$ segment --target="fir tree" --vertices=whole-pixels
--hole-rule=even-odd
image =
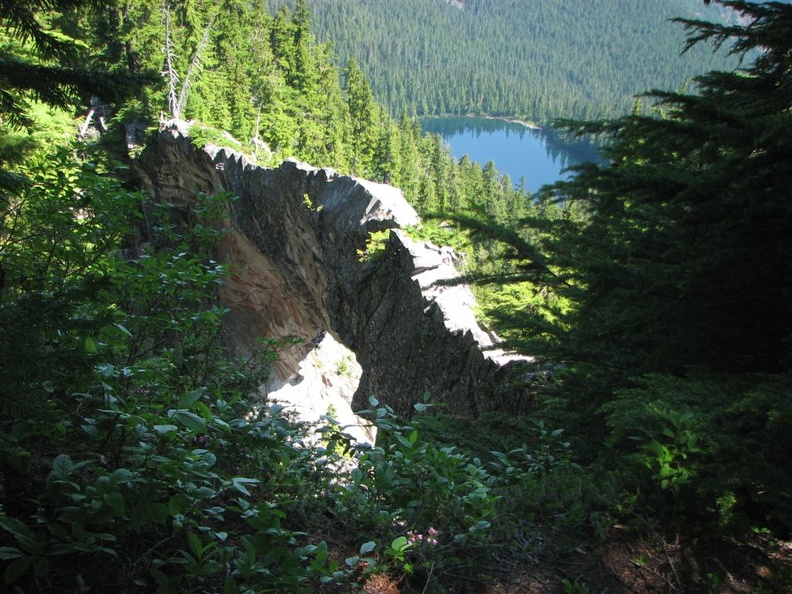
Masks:
[[[588,215],[574,226],[560,226],[551,245],[579,292],[578,305],[569,318],[571,356],[636,373],[655,371],[679,373],[688,366],[701,365],[712,369],[779,372],[789,370],[792,332],[792,213],[788,197],[792,181],[789,160],[792,150],[791,85],[789,57],[792,53],[792,7],[779,3],[756,4],[727,0],[722,3],[745,14],[750,25],[729,27],[694,21],[684,21],[691,30],[690,44],[707,39],[722,42],[734,35],[737,40],[732,51],[744,57],[751,51],[759,56],[750,67],[732,72],[714,72],[698,78],[699,94],[652,92],[656,103],[651,113],[636,113],[615,121],[569,126],[580,132],[607,133],[612,139],[605,153],[611,165],[581,167],[573,182],[557,184],[548,200],[567,203],[580,202]]]
[[[103,101],[121,100],[133,94],[135,84],[140,84],[142,79],[135,80],[123,71],[109,72],[105,69],[95,69],[85,65],[90,63],[89,53],[79,38],[69,37],[57,23],[55,9],[62,12],[90,10],[102,4],[93,0],[7,0],[0,5],[0,24],[10,39],[0,47],[0,115],[15,127],[31,128],[33,122],[28,113],[32,99],[63,108],[73,108],[78,101],[86,102],[91,95],[99,95]]]

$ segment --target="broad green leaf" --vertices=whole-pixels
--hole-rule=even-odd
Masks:
[[[203,546],[199,537],[194,533],[191,532],[187,535],[190,548],[194,554],[198,557],[202,556],[203,550]]]
[[[406,448],[410,449],[412,447],[413,443],[403,436],[398,434],[395,436],[398,442]]]
[[[68,454],[59,454],[53,461],[53,474],[59,478],[66,478],[73,472],[75,465]]]
[[[308,544],[309,545],[295,549],[295,553],[299,556],[304,558],[309,556],[309,555],[313,554],[316,549],[316,545]]]
[[[169,412],[169,417],[176,420],[189,429],[198,432],[206,432],[206,423],[203,418],[187,410],[179,409],[181,410],[173,410]]]
[[[31,567],[33,560],[31,557],[21,557],[14,560],[9,564],[4,573],[4,579],[6,584],[12,583],[26,572]]]
[[[245,484],[256,484],[260,482],[260,480],[241,477],[236,477],[231,479],[233,485],[235,489],[244,494],[249,496],[251,495],[249,491],[245,486]]]
[[[247,556],[247,561],[252,564],[256,558],[256,550],[249,536],[242,536],[242,544]]]
[[[178,406],[183,407],[187,407],[201,399],[206,392],[205,388],[202,387],[197,389],[190,391],[183,395],[179,401]]]
[[[111,491],[104,496],[103,499],[113,510],[116,516],[120,516],[124,514],[126,509],[125,501],[122,495],[117,491]]]
[[[193,490],[194,495],[199,499],[206,499],[216,494],[216,491],[214,489],[207,487],[200,487]]]
[[[166,424],[164,425],[154,425],[153,430],[160,435],[164,435],[178,430],[178,426],[170,424]]]
[[[195,405],[198,410],[203,418],[207,422],[211,422],[213,416],[211,411],[205,403],[201,402],[196,402]]]
[[[124,335],[130,338],[134,337],[133,336],[132,334],[127,328],[120,324],[116,323],[114,325],[119,332]]]
[[[404,536],[399,536],[393,540],[391,544],[391,548],[397,551],[401,551],[405,549],[408,545],[408,539]]]
[[[192,499],[181,493],[177,493],[170,498],[168,502],[168,509],[170,514],[174,516],[182,513],[191,506]]]
[[[231,432],[231,426],[223,420],[214,416],[211,421],[212,425],[220,429],[224,432],[227,433]]]
[[[208,469],[215,465],[217,458],[212,452],[208,451],[203,451],[201,457],[203,462]]]
[[[0,548],[0,560],[7,561],[22,557],[24,554],[22,551],[13,547],[4,546]]]
[[[84,343],[85,341],[85,348],[88,353],[93,354],[97,353],[97,347],[95,342],[92,338],[88,337],[86,337]]]
[[[72,534],[77,541],[85,541],[87,536],[87,532],[85,530],[78,522],[72,522],[71,526],[71,530]]]
[[[32,542],[32,534],[28,526],[17,519],[5,516],[0,516],[0,526],[12,534],[19,539],[24,539]]]
[[[314,561],[322,567],[327,560],[328,556],[328,552],[327,543],[323,540],[318,543],[316,547],[316,553]]]

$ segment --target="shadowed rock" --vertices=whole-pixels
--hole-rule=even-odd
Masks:
[[[400,414],[410,416],[412,405],[428,393],[432,402],[444,404],[448,413],[472,418],[486,411],[525,412],[531,406],[513,362],[505,365],[482,353],[482,348],[493,345],[493,337],[477,326],[469,306],[474,302],[468,287],[434,287],[433,282],[456,275],[450,250],[411,240],[401,229],[418,222],[418,216],[396,188],[357,179],[288,159],[276,168],[257,167],[238,154],[214,148],[197,150],[176,130],[160,133],[139,158],[139,172],[153,199],[173,204],[175,221],[189,221],[196,193],[232,192],[235,196],[226,219],[215,224],[229,228],[213,256],[233,270],[219,297],[231,310],[226,319],[233,353],[244,356],[254,350],[258,338],[300,338],[302,343],[283,352],[274,372],[283,385],[294,379],[305,356],[325,331],[354,352],[363,372],[352,403],[354,409],[366,408],[370,394],[393,407]],[[367,254],[370,233],[391,230],[383,245]]]

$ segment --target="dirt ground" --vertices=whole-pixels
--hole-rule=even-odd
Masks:
[[[534,564],[511,568],[511,572],[480,588],[447,589],[448,594],[686,594],[792,594],[792,542],[774,543],[747,543],[725,542],[715,547],[694,542],[666,543],[657,538],[653,542],[631,539],[615,534],[604,543],[589,547],[578,547],[552,559],[543,559]],[[402,587],[398,580],[386,575],[375,575],[364,586],[365,594],[403,594],[416,591]]]

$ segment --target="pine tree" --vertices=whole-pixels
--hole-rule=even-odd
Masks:
[[[55,9],[62,11],[87,11],[102,5],[94,0],[5,0],[0,6],[0,24],[11,41],[0,46],[0,116],[16,127],[29,128],[34,124],[28,114],[31,99],[62,108],[72,108],[82,100],[86,105],[90,96],[98,95],[105,101],[121,100],[133,94],[136,81],[123,71],[110,72],[85,66],[91,62],[87,45],[81,45],[82,39],[68,36],[51,18],[49,12]]]
[[[792,55],[792,6],[778,3],[757,4],[726,0],[724,4],[746,14],[751,25],[728,27],[687,20],[692,43],[709,38],[719,43],[735,35],[734,53],[761,52],[751,67],[730,73],[714,72],[698,78],[700,94],[654,92],[654,113],[633,115],[610,122],[572,127],[580,131],[607,133],[613,138],[606,154],[612,165],[582,167],[573,183],[557,185],[552,200],[582,203],[589,215],[573,228],[563,227],[552,245],[572,271],[575,285],[585,289],[570,322],[574,356],[637,373],[651,371],[680,372],[689,365],[702,365],[713,369],[776,372],[790,369],[792,327],[792,212],[788,198],[792,180],[788,157],[792,154],[792,79],[788,55]]]
[[[696,79],[697,93],[651,91],[630,115],[613,120],[589,122],[560,122],[565,130],[607,138],[603,152],[609,163],[575,166],[575,177],[545,190],[534,211],[520,221],[512,237],[494,225],[489,230],[511,244],[511,251],[535,284],[537,294],[549,296],[544,305],[531,304],[501,316],[501,323],[510,328],[511,346],[565,364],[574,374],[578,399],[590,393],[589,415],[618,387],[647,372],[683,375],[692,366],[716,371],[786,373],[792,365],[792,170],[789,159],[792,154],[792,5],[776,2],[758,4],[736,0],[721,3],[743,13],[742,25],[727,26],[697,21],[682,21],[690,30],[690,43],[734,41],[731,51],[752,64],[732,72],[712,72]],[[483,180],[487,197],[499,192],[491,171]]]
[[[364,175],[371,171],[372,161],[376,146],[375,129],[375,104],[371,90],[358,64],[354,59],[349,59],[346,70],[346,89],[349,114],[351,125],[351,136],[350,141],[353,153],[352,162],[353,173]]]

